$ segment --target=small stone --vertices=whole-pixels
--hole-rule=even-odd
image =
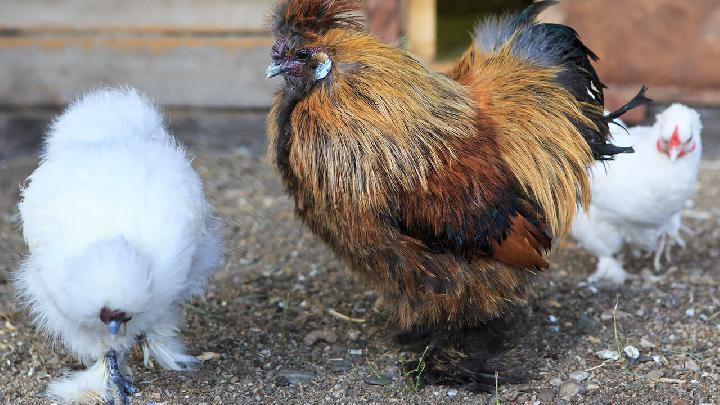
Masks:
[[[670,405],[691,405],[691,402],[683,399],[677,398],[675,398],[670,400]]]
[[[344,359],[334,359],[330,361],[330,367],[332,371],[338,372],[342,372],[346,371],[352,367],[352,363],[350,360]]]
[[[576,323],[577,329],[583,334],[590,334],[596,329],[598,325],[597,321],[596,321],[584,314],[581,314]]]
[[[304,337],[303,341],[306,345],[311,346],[319,341],[323,341],[329,343],[335,343],[337,340],[337,335],[333,332],[329,330],[316,330],[311,332]]]
[[[384,375],[372,375],[374,376],[366,377],[364,380],[367,384],[372,385],[377,385],[384,386],[389,385],[392,383],[392,379],[388,376]]]
[[[347,336],[348,340],[353,341],[354,341],[358,340],[361,336],[361,331],[360,331],[356,329],[351,329],[347,332]]]
[[[589,378],[590,374],[586,371],[578,371],[574,372],[569,375],[570,379],[575,381],[577,382],[581,382]]]
[[[548,321],[551,323],[556,323],[558,322],[558,318],[556,316],[550,315],[548,317]]]
[[[449,391],[448,389],[447,396],[451,398],[452,398],[458,395],[458,390],[454,389],[450,389]]]
[[[550,381],[550,383],[551,385],[556,387],[561,385],[564,382],[559,378],[555,378]]]
[[[315,374],[308,372],[297,370],[281,370],[278,374],[278,379],[277,377],[276,382],[282,379],[286,380],[288,384],[310,383],[315,377]]]
[[[684,369],[687,370],[696,372],[700,370],[700,368],[694,360],[690,359],[689,358],[686,362],[685,360]]]
[[[205,352],[197,356],[197,359],[202,362],[203,362],[211,360],[216,360],[221,358],[221,354],[213,352]]]
[[[556,391],[549,389],[544,389],[546,390],[542,390],[537,393],[537,399],[543,403],[550,403],[554,400],[556,395]]]
[[[558,325],[551,325],[547,327],[548,332],[553,333],[559,333],[560,331],[560,326]]]
[[[558,392],[558,396],[564,399],[571,398],[577,396],[582,390],[582,386],[575,382],[571,381],[567,381],[561,385]]]
[[[663,377],[664,375],[664,371],[660,369],[656,369],[652,370],[646,374],[646,378],[653,380],[656,380]]]
[[[349,354],[352,356],[362,356],[363,352],[363,350],[361,349],[349,349]]]
[[[277,386],[284,387],[289,386],[290,384],[289,380],[284,376],[279,376],[277,377],[276,378],[275,383]]]
[[[686,310],[686,316],[690,317],[694,317],[695,315],[695,310],[694,308],[690,308]]]
[[[592,390],[596,390],[600,388],[600,386],[596,384],[588,384],[587,386],[587,390],[592,391]]]
[[[602,350],[595,353],[596,356],[601,359],[606,360],[610,360],[615,361],[619,360],[621,356],[618,352],[605,349],[607,350]]]
[[[644,337],[640,339],[640,346],[645,349],[652,349],[656,347],[656,345]]]
[[[631,359],[636,360],[639,358],[640,354],[639,350],[635,347],[631,345],[627,345],[623,350],[626,356]]]

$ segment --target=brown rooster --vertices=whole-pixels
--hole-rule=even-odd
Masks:
[[[549,267],[544,257],[554,236],[563,236],[571,225],[578,205],[586,206],[591,198],[587,170],[592,161],[630,150],[609,145],[608,122],[634,106],[648,101],[642,92],[626,106],[607,117],[603,116],[603,86],[591,65],[596,56],[581,43],[575,31],[563,25],[533,23],[535,16],[553,1],[536,3],[519,15],[490,19],[477,26],[474,43],[449,75],[433,72],[405,51],[385,44],[365,32],[352,14],[360,5],[352,0],[281,0],[276,6],[272,28],[277,38],[267,76],[283,75],[286,84],[276,95],[268,119],[269,155],[296,205],[297,215],[351,267],[377,289],[392,318],[402,328],[401,341],[426,350],[424,379],[428,382],[464,385],[473,390],[494,390],[497,370],[500,382],[514,382],[524,378],[513,326],[522,315],[538,279],[538,271]]]

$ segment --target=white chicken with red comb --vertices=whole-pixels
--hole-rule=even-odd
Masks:
[[[204,195],[202,183],[184,150],[165,129],[162,115],[149,100],[134,89],[102,89],[86,95],[70,105],[50,126],[40,164],[28,180],[19,207],[29,254],[14,280],[20,299],[28,308],[38,329],[63,346],[89,368],[51,382],[48,391],[51,397],[64,403],[105,401],[127,403],[134,391],[124,357],[132,346],[143,338],[146,365],[151,356],[162,367],[175,370],[188,369],[199,361],[186,353],[179,331],[184,322],[181,304],[192,295],[202,292],[205,281],[220,262],[219,222]]]
[[[663,254],[670,261],[670,250],[675,245],[685,246],[680,233],[684,228],[681,221],[681,212],[694,193],[701,159],[702,147],[702,125],[699,112],[680,104],[673,104],[656,116],[655,125],[634,127],[627,130],[618,125],[611,126],[615,144],[623,146],[633,146],[635,153],[619,155],[613,161],[597,164],[593,171],[593,197],[588,213],[580,212],[575,221],[572,234],[579,243],[598,258],[597,268],[587,281],[609,283],[617,285],[624,283],[628,275],[618,254],[626,243],[654,253],[654,267],[659,270]]]

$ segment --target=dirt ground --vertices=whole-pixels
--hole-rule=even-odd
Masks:
[[[402,380],[401,352],[387,336],[384,315],[374,307],[376,294],[362,283],[294,218],[292,206],[267,162],[263,150],[262,118],[221,116],[186,119],[181,116],[174,121],[180,138],[191,146],[195,166],[206,181],[208,194],[225,221],[226,265],[217,274],[206,297],[186,305],[188,326],[184,334],[191,352],[205,360],[196,372],[177,373],[143,368],[138,356],[132,362],[136,384],[140,391],[133,403],[202,404],[270,403],[274,404],[363,403],[494,403],[683,404],[720,403],[720,293],[720,154],[710,152],[704,161],[694,205],[684,212],[684,222],[695,232],[684,251],[676,250],[673,264],[659,273],[652,271],[652,260],[626,251],[627,268],[634,277],[619,291],[596,290],[582,282],[594,270],[595,260],[571,242],[564,242],[553,255],[553,263],[533,308],[533,316],[523,343],[532,380],[522,385],[501,386],[497,395],[471,393],[447,387],[431,386],[418,389]],[[49,344],[32,328],[25,313],[16,307],[7,275],[15,270],[25,250],[16,219],[18,186],[38,163],[32,156],[14,157],[0,161],[0,403],[49,404],[42,394],[49,380],[80,364]],[[597,351],[636,346],[641,355],[638,361],[608,361],[598,358]],[[207,134],[234,121],[244,131],[242,136],[214,137]],[[720,140],[720,131],[706,127],[704,138]],[[26,151],[33,151],[32,142],[21,142]]]

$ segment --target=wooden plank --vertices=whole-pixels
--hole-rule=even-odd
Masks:
[[[436,39],[437,13],[436,0],[406,0],[406,16],[405,31],[407,38],[408,49],[413,53],[422,59],[428,62],[434,60],[436,52]]]
[[[164,104],[176,106],[201,106],[221,108],[267,108],[272,92],[279,82],[265,79],[265,69],[269,61],[268,50],[272,44],[272,38],[222,37],[160,37],[152,38],[132,36],[89,36],[83,37],[36,38],[32,37],[0,37],[0,69],[3,73],[0,83],[0,103],[6,105],[62,105],[79,93],[101,85],[128,84],[148,92]]]
[[[249,30],[262,31],[266,29],[267,15],[272,6],[273,2],[266,0],[137,0],[8,0],[2,0],[0,7],[0,29],[57,28],[91,29],[159,27],[171,27],[177,29]]]

